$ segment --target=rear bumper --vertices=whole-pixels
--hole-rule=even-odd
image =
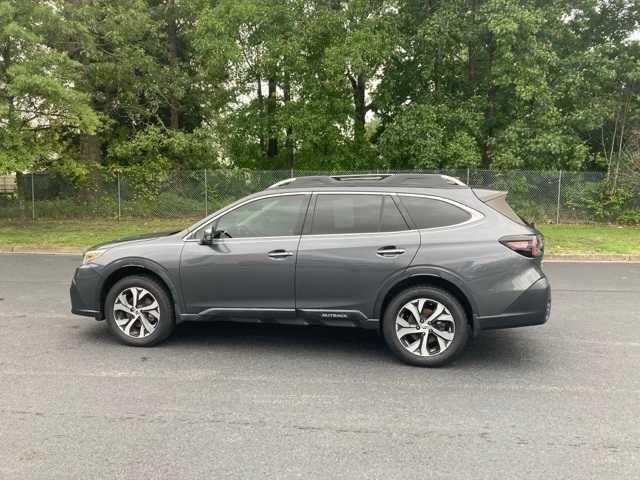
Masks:
[[[76,271],[71,284],[70,290],[71,312],[78,315],[89,316],[98,319],[102,319],[102,313],[100,307],[99,294],[102,283],[102,277],[98,271],[98,266],[89,264],[79,267]]]
[[[505,312],[499,315],[476,317],[474,321],[474,326],[476,331],[493,329],[512,328],[545,324],[550,315],[551,301],[550,285],[546,277],[543,276],[518,297],[506,310]]]

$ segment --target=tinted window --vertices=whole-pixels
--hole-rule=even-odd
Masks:
[[[296,235],[300,233],[303,216],[306,208],[308,198],[304,195],[288,195],[268,198],[255,201],[237,208],[222,216],[214,225],[214,230],[223,230],[234,238],[284,236]]]
[[[335,234],[398,231],[408,229],[405,222],[391,197],[384,195],[322,195],[318,196],[311,234]]]
[[[428,198],[407,196],[400,196],[401,201],[408,211],[410,216],[417,228],[422,229],[446,226],[458,224],[467,221],[471,216],[468,212],[456,206],[446,202]]]

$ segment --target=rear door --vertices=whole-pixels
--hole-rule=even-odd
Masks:
[[[333,318],[340,320],[350,316],[339,312],[360,312],[367,317],[372,317],[376,297],[384,281],[393,274],[408,267],[416,253],[420,243],[420,234],[415,230],[410,230],[398,208],[393,194],[370,193],[323,192],[315,195],[310,208],[310,225],[306,226],[299,245],[296,272],[296,308],[307,317],[315,315],[322,319]]]

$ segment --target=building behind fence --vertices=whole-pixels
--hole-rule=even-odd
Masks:
[[[279,181],[293,176],[356,173],[384,173],[374,172],[257,171],[230,169],[179,171],[168,174],[142,176],[93,173],[79,180],[73,180],[55,173],[24,174],[4,180],[0,192],[0,219],[11,221],[27,221],[93,218],[121,220],[131,218],[182,218],[189,219],[202,217],[243,196],[262,190]],[[627,187],[629,193],[624,205],[624,213],[610,216],[598,209],[598,193],[602,187],[606,174],[602,172],[460,170],[438,172],[422,170],[412,173],[443,173],[456,177],[471,186],[509,191],[508,199],[513,208],[525,218],[541,223],[579,223],[599,221],[623,221],[627,218],[640,220],[640,193],[635,186]]]

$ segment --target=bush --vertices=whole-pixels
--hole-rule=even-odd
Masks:
[[[204,216],[204,199],[193,198],[179,195],[173,192],[164,192],[153,198],[146,196],[142,198],[126,200],[121,203],[121,215],[125,217],[147,217],[166,218]]]
[[[618,186],[613,192],[607,182],[591,182],[575,187],[567,193],[565,204],[574,211],[586,211],[594,220],[603,221],[614,221],[623,216],[629,207],[628,203],[633,197],[633,193],[627,186]]]
[[[494,173],[487,182],[485,178],[483,184],[487,184],[488,188],[508,192],[507,200],[514,211],[528,221],[539,223],[548,223],[555,220],[556,208],[556,201],[557,177],[555,173],[536,172],[532,175],[525,171],[507,171]]]
[[[20,218],[20,210],[18,204],[17,196],[14,194],[2,194],[0,197],[0,218]],[[25,211],[25,216],[27,213]]]
[[[200,200],[179,195],[172,192],[163,192],[155,198],[146,198],[126,200],[121,202],[121,217],[158,218],[200,217],[204,216],[204,199]],[[92,199],[84,199],[74,198],[43,200],[36,202],[36,217],[42,219],[60,220],[65,219],[98,218],[118,218],[118,205],[116,196],[103,196]],[[20,213],[17,202],[0,201],[0,218],[20,218]],[[209,213],[220,207],[219,202],[209,200]],[[31,219],[31,201],[25,204],[25,217]]]
[[[636,208],[625,212],[618,216],[617,221],[620,223],[625,225],[640,226],[640,208]]]

